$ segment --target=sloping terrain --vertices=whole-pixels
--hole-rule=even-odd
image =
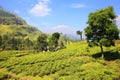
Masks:
[[[5,51],[0,53],[0,66],[1,78],[4,78],[5,75],[8,79],[9,78],[8,75],[12,77],[9,77],[14,79],[29,80],[119,80],[120,78],[120,44],[117,43],[115,47],[110,46],[112,47],[106,48],[104,46],[105,58],[103,59],[101,59],[100,48],[98,47],[92,47],[94,48],[87,47],[87,43],[83,41],[84,42],[78,42],[67,45],[66,44],[66,49],[63,49],[56,52],[50,52],[38,53],[34,52],[18,51]],[[4,73],[1,72],[5,71],[4,72]],[[14,74],[16,75],[13,75]]]
[[[39,35],[41,34],[41,31],[34,27],[27,24],[26,21],[14,14],[8,11],[7,11],[0,7],[0,35],[6,35],[4,34],[8,35],[8,34],[16,37],[29,38],[33,40],[35,40],[38,36]]]

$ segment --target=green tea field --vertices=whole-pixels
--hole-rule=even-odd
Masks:
[[[32,51],[6,51],[0,52],[0,80],[120,80],[120,44],[118,43],[117,42],[116,46],[108,47],[109,48],[104,47],[105,58],[103,60],[101,57],[99,45],[98,47],[88,47],[88,44],[84,41],[80,41],[82,42],[77,42],[66,45],[66,48],[55,52],[47,52],[39,53]]]

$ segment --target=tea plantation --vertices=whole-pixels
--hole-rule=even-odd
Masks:
[[[88,47],[88,44],[84,41],[80,41],[82,42],[77,42],[66,45],[66,48],[55,52],[42,52],[38,53],[33,51],[6,51],[0,52],[0,80],[120,80],[120,45],[117,41],[116,46],[106,47],[108,48],[104,47],[105,57],[103,60],[101,57],[99,45],[98,47]]]

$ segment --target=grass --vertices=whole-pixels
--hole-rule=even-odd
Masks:
[[[114,47],[104,48],[104,51],[106,55],[105,59],[101,59],[100,56],[100,49],[99,47],[95,47],[91,48],[87,47],[87,43],[83,41],[84,42],[78,42],[67,45],[66,44],[66,49],[64,49],[54,52],[37,53],[33,52],[25,51],[4,51],[0,53],[0,66],[1,70],[5,70],[3,69],[7,70],[1,74],[4,76],[9,73],[11,76],[10,78],[14,78],[17,80],[21,79],[26,80],[24,79],[33,80],[119,80],[120,78],[120,44],[118,44]],[[0,75],[0,79],[7,78],[9,77],[7,77],[1,77]],[[15,76],[14,76],[10,74],[15,74]]]

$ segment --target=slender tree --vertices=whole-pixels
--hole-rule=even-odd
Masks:
[[[87,38],[87,40],[92,40],[92,42],[97,42],[97,43],[100,47],[102,55],[102,58],[104,58],[103,46],[107,46],[108,47],[112,45],[114,45],[114,40],[119,38],[118,37],[119,32],[117,27],[113,20],[114,20],[116,16],[115,14],[112,6],[108,7],[104,9],[98,10],[96,12],[92,13],[89,14],[88,23],[87,21],[88,25],[85,29],[85,34]]]
[[[79,31],[75,32],[78,34],[76,35],[80,35],[80,39],[82,40],[82,31],[77,30]]]

